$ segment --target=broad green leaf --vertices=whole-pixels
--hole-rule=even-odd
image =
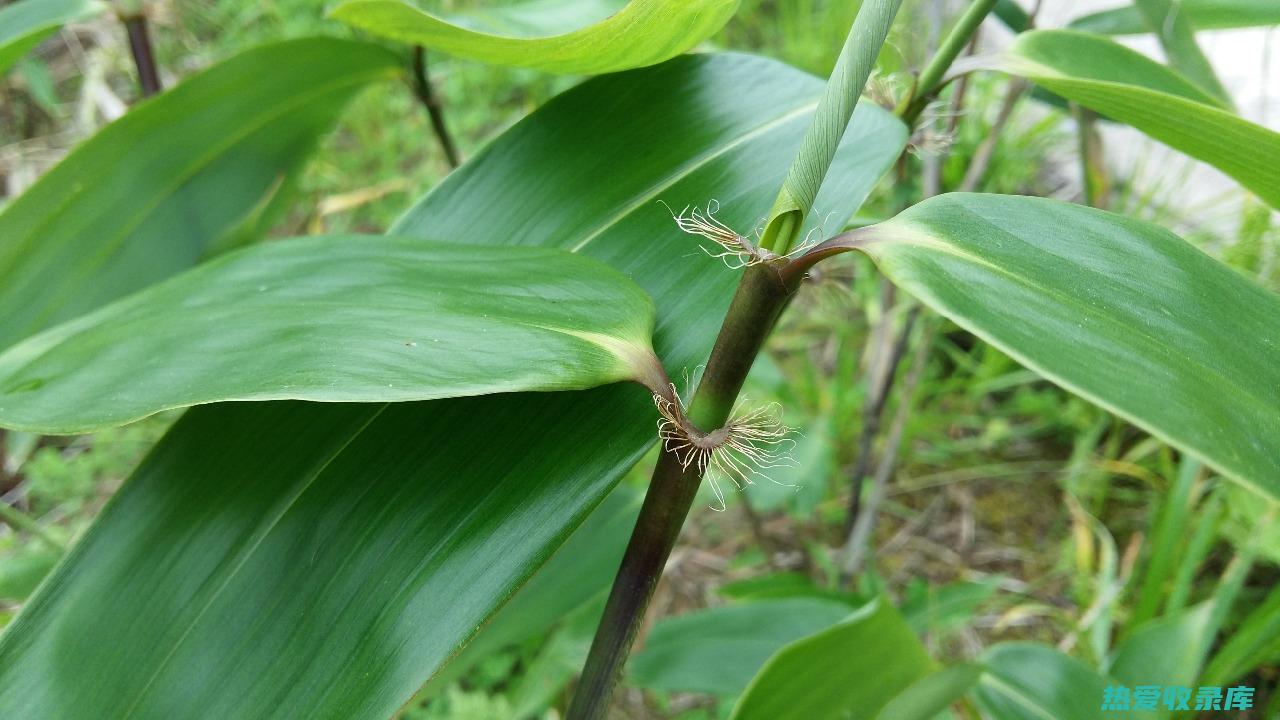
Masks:
[[[1028,78],[1059,95],[1120,122],[1126,123],[1171,147],[1218,168],[1273,207],[1280,207],[1280,133],[1247,121],[1223,109],[1218,101],[1169,69],[1106,38],[1083,32],[1056,31],[1034,31],[1020,35],[1006,52],[1001,66],[1005,71]]]
[[[1095,720],[1105,716],[1101,709],[1107,687],[1120,684],[1107,679],[1077,660],[1067,656],[1048,646],[1030,643],[1016,642],[998,644],[987,650],[980,659],[985,671],[971,695],[990,720]],[[1123,716],[1137,720],[1152,720],[1158,716],[1147,710],[1127,710]]]
[[[820,598],[791,598],[764,600],[703,610],[659,621],[646,636],[642,648],[629,659],[627,667],[630,684],[648,689],[675,692],[700,692],[731,698],[740,694],[769,658],[783,646],[829,627],[848,617],[853,609],[849,604]]]
[[[1080,206],[1045,199],[991,195],[953,194],[932,198],[869,230],[859,245],[896,284],[1038,373],[1202,459],[1226,475],[1265,495],[1280,497],[1280,329],[1280,296],[1266,291],[1157,225]]]
[[[933,720],[967,693],[975,685],[982,673],[982,666],[970,663],[960,663],[936,671],[922,678],[909,686],[887,704],[876,716],[877,720]]]
[[[1148,25],[1156,35],[1171,67],[1212,95],[1223,105],[1231,107],[1231,98],[1216,76],[1211,64],[1199,46],[1195,36],[1195,29],[1182,9],[1180,0],[1134,0],[1134,4],[1142,14]]]
[[[63,25],[92,17],[106,9],[106,5],[96,0],[22,0],[0,8],[0,74],[2,74],[19,59]]]
[[[1205,602],[1177,613],[1157,618],[1138,626],[1118,647],[1108,670],[1109,676],[1126,685],[1169,685],[1192,686],[1196,684],[1207,653],[1214,639],[1212,602]]]
[[[76,434],[134,421],[163,410],[221,401],[300,399],[331,402],[397,402],[504,392],[573,390],[654,376],[655,361],[650,343],[655,309],[647,295],[624,275],[599,262],[563,250],[455,245],[402,238],[336,236],[271,242],[226,255],[97,311],[34,336],[0,354],[0,427],[52,434]]]
[[[732,720],[799,718],[818,720],[826,718],[873,717],[902,691],[930,673],[932,664],[919,640],[890,603],[877,599],[836,625],[784,647],[771,658],[740,698],[731,715]]]
[[[526,584],[487,622],[483,628],[450,663],[434,675],[419,695],[432,695],[496,651],[545,632],[567,617],[593,608],[597,622],[603,608],[603,603],[622,557],[643,500],[643,492],[623,483],[612,491]]]
[[[391,405],[284,402],[216,404],[187,411],[0,639],[0,716],[100,719],[131,712],[137,718],[388,717],[453,656],[528,578],[655,441],[653,404],[643,390],[619,385],[578,392],[508,394]],[[703,364],[738,275],[695,249],[694,239],[677,231],[660,199],[675,207],[719,199],[722,221],[746,229],[765,212],[809,121],[823,82],[771,61],[748,55],[684,57],[653,68],[597,78],[549,102],[470,160],[400,222],[398,234],[475,243],[535,245],[574,250],[624,271],[656,301],[655,346],[670,371]],[[906,130],[887,113],[868,105],[859,110],[833,168],[833,187],[817,204],[837,224],[849,216],[901,151]]]
[[[427,12],[401,0],[348,0],[330,11],[332,17],[377,35],[489,64],[532,68],[556,73],[599,74],[656,64],[685,52],[720,29],[736,11],[739,0],[633,0],[615,14],[593,24],[558,35],[535,37],[511,36],[470,29]]]
[[[1280,24],[1280,4],[1272,0],[1179,0],[1179,10],[1196,30],[1227,29],[1270,26]],[[1068,27],[1078,30],[1111,35],[1146,34],[1152,30],[1135,5],[1125,5],[1114,9],[1097,12],[1073,20]]]
[[[210,247],[260,218],[261,213],[287,177],[306,159],[320,135],[330,129],[347,100],[373,81],[395,77],[399,72],[395,55],[373,44],[315,37],[252,49],[190,78],[157,98],[144,102],[76,149],[0,213],[0,349],[41,330],[88,312],[194,265]]]

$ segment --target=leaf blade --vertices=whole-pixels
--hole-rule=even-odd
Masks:
[[[1247,121],[1223,109],[1220,102],[1166,68],[1103,37],[1073,31],[1041,30],[1021,34],[1011,45],[1001,65],[1004,71],[1031,79],[1051,91],[1120,122],[1125,123],[1178,150],[1218,168],[1273,207],[1280,207],[1280,133]]]
[[[277,241],[226,255],[104,308],[23,341],[0,355],[0,427],[49,434],[83,433],[137,420],[163,410],[224,401],[306,400],[324,402],[401,402],[502,392],[578,390],[624,380],[640,380],[650,363],[653,304],[640,288],[609,266],[571,253],[546,249],[461,246],[407,239],[338,236]]]
[[[29,0],[0,8],[0,74],[6,72],[14,63],[64,24],[89,18],[105,10],[105,5],[94,0]]]
[[[399,75],[398,58],[374,44],[312,37],[252,49],[199,74],[129,112],[80,146],[0,213],[0,317],[0,347],[5,347],[42,329],[80,315],[195,264],[211,246],[255,218],[255,214],[307,156],[322,132],[329,130],[346,101],[369,83]]]
[[[1035,198],[954,194],[927,200],[885,224],[885,242],[872,241],[864,248],[891,279],[936,309],[1052,381],[1124,417],[1165,440],[1200,457],[1231,478],[1271,497],[1280,496],[1280,373],[1272,361],[1280,333],[1280,298],[1248,281],[1158,226],[1079,206]]]
[[[515,66],[569,74],[599,74],[656,64],[686,51],[724,26],[737,7],[738,0],[633,0],[615,14],[596,23],[563,34],[540,37],[520,37],[500,35],[468,29],[399,0],[349,0],[333,9],[330,16],[366,31],[403,42],[494,65]]]
[[[372,406],[280,402],[213,405],[189,411],[121,491],[68,559],[0,638],[0,714],[100,718],[124,705],[140,716],[385,718],[397,709],[510,597],[654,442],[652,403],[636,388],[605,387],[576,393],[517,394],[389,405],[374,418]],[[692,367],[705,358],[737,278],[675,231],[660,198],[675,206],[719,198],[725,222],[748,228],[770,202],[801,136],[822,83],[771,61],[736,54],[683,58],[651,69],[595,79],[547,104],[469,161],[400,222],[398,234],[462,238],[477,244],[537,245],[577,250],[626,272],[654,298],[658,312],[654,346],[670,368]],[[832,172],[840,190],[820,198],[822,211],[848,217],[905,144],[905,127],[876,107],[860,108]],[[185,552],[200,565],[180,574],[173,568]],[[751,100],[768,98],[770,113],[762,118]],[[281,663],[284,657],[309,659],[305,664]]]

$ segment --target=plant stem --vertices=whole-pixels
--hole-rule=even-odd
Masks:
[[[144,97],[149,97],[161,92],[162,88],[150,38],[148,21],[144,11],[140,11],[122,18],[127,34],[132,55],[137,68],[139,84]]]
[[[829,168],[902,0],[865,0],[858,12],[801,146],[770,212],[759,246],[785,256],[793,245]]]
[[[701,482],[702,474],[694,465],[684,469],[675,453],[663,447],[634,529],[610,593],[599,628],[594,639],[580,681],[567,716],[568,720],[594,720],[604,717],[613,690],[638,631],[646,609]],[[765,264],[750,267],[745,271],[719,333],[703,375],[686,415],[699,429],[716,429],[727,421],[749,369],[795,287],[784,284],[776,267]]]
[[[413,53],[413,72],[415,93],[427,110],[436,136],[451,168],[457,168],[461,163],[460,157],[452,137],[448,131],[445,121],[443,106],[434,91],[428,74],[425,49],[421,46],[415,46]]]
[[[868,368],[868,393],[864,402],[862,424],[859,435],[854,469],[851,473],[851,493],[844,531],[847,536],[854,528],[855,522],[861,511],[861,497],[865,481],[872,465],[872,444],[879,430],[883,412],[919,310],[918,304],[910,310],[896,339],[892,344],[888,345],[889,329],[892,322],[891,308],[887,307],[880,325],[875,331],[869,344],[873,358]],[[892,295],[886,298],[892,304]]]
[[[1096,114],[1092,111],[1073,104],[1072,108],[1077,122],[1083,193],[1085,204],[1100,209],[1106,209],[1110,192],[1110,185],[1105,167],[1102,140],[1096,126]]]
[[[996,150],[1001,133],[1012,116],[1013,111],[1030,86],[1028,82],[1019,78],[1015,78],[1010,81],[996,119],[986,136],[975,151],[959,188],[959,192],[973,192],[984,178]]]
[[[920,74],[915,85],[915,89],[911,96],[900,106],[900,115],[909,126],[913,126],[920,114],[941,88],[945,74],[985,18],[995,6],[997,0],[975,0],[962,15],[940,45],[938,50]]]
[[[932,328],[926,327],[917,340],[917,346],[907,375],[900,389],[900,401],[886,439],[884,449],[874,475],[871,496],[867,505],[848,530],[848,539],[844,549],[841,571],[841,586],[847,586],[861,569],[865,559],[880,507],[883,503],[888,482],[894,471],[906,424],[912,409],[912,398],[923,374],[932,344]],[[919,306],[915,306],[903,329],[903,340],[910,334],[912,320]]]

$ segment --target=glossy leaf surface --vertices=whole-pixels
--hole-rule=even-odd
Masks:
[[[895,283],[1040,374],[1204,460],[1228,476],[1272,497],[1280,497],[1280,363],[1280,297],[1258,286],[1157,225],[1076,205],[1035,198],[991,195],[949,194],[925,201],[869,232],[865,249]]]
[[[1280,133],[1250,122],[1222,108],[1218,101],[1180,76],[1136,52],[1098,35],[1069,31],[1033,31],[1020,35],[1007,51],[1001,67],[1007,71],[1028,78],[1059,95],[1117,121],[1126,123],[1171,147],[1218,168],[1273,207],[1280,207]]]
[[[52,434],[80,433],[133,421],[162,410],[221,401],[296,399],[331,402],[395,402],[532,390],[551,391],[582,389],[624,380],[641,380],[654,363],[650,340],[655,309],[641,288],[609,266],[573,253],[543,248],[477,247],[400,238],[339,236],[275,241],[224,256],[90,314],[38,334],[0,354],[0,427]]]
[[[554,36],[526,37],[497,34],[471,29],[432,14],[401,0],[349,0],[330,12],[334,18],[377,35],[489,64],[533,68],[557,73],[600,74],[659,63],[688,50],[721,28],[735,12],[739,0],[633,0],[613,15],[588,26]],[[509,26],[528,23],[500,23]]]
[[[787,717],[835,720],[852,716],[873,717],[902,691],[929,674],[932,664],[920,642],[900,614],[886,601],[877,599],[836,625],[795,642],[778,651],[753,680],[733,710],[732,720],[760,720]]]
[[[0,640],[0,716],[101,719],[131,710],[137,718],[388,717],[452,656],[535,571],[656,439],[650,396],[637,386],[615,385],[581,392],[509,394],[381,406],[286,402],[223,404],[193,409],[174,427]],[[704,362],[738,276],[696,249],[695,240],[677,231],[660,199],[675,207],[719,199],[722,221],[746,229],[767,211],[823,89],[821,81],[771,61],[747,55],[685,57],[651,69],[597,78],[549,102],[459,169],[399,224],[398,234],[489,244],[535,245],[573,250],[615,266],[645,289],[657,305],[655,347],[671,372]],[[905,129],[886,113],[868,104],[860,108],[833,167],[832,192],[820,195],[816,208],[837,223],[849,216],[904,147]]]
[[[372,82],[397,76],[399,58],[375,44],[315,38],[257,47],[211,68],[134,109],[83,143],[0,213],[0,349],[41,330],[90,311],[194,265],[210,247],[256,221],[286,178],[309,155],[319,136],[331,127],[347,100]]]
[[[62,25],[91,17],[106,9],[105,4],[91,0],[22,0],[0,8],[0,74],[4,73],[13,64],[47,37],[57,31]]]
[[[959,663],[936,671],[911,684],[886,705],[877,716],[877,720],[934,720],[950,706],[966,694],[975,685],[982,673],[982,666],[970,663]]]
[[[1196,30],[1227,29],[1270,26],[1280,24],[1280,5],[1272,0],[1180,0],[1179,9]],[[1073,20],[1069,27],[1078,30],[1113,35],[1145,34],[1151,32],[1151,28],[1136,6],[1127,4],[1113,9],[1090,14]]]

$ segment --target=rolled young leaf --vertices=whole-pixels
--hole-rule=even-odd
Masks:
[[[396,55],[374,44],[313,37],[251,49],[192,77],[167,92],[140,105],[83,143],[0,213],[0,349],[39,331],[92,310],[194,265],[212,246],[249,227],[261,230],[264,209],[336,119],[347,101],[373,81],[396,77],[400,63]]]
[[[924,201],[885,223],[849,233],[893,281],[941,313],[1049,379],[1206,461],[1225,475],[1275,499],[1280,494],[1280,296],[1263,289],[1159,226],[1077,205],[1038,198],[951,193]]]
[[[1272,0],[1180,0],[1178,7],[1195,30],[1229,29],[1270,26],[1280,24],[1280,4]],[[1068,27],[1077,30],[1112,35],[1129,35],[1151,33],[1152,29],[1137,7],[1131,4],[1086,15],[1071,21]]]
[[[80,433],[133,421],[162,410],[220,401],[295,399],[332,402],[391,402],[521,391],[582,389],[624,380],[648,380],[661,389],[663,376],[650,345],[655,309],[645,292],[616,270],[588,258],[555,249],[448,245],[404,238],[341,236],[276,241],[224,256],[90,314],[43,332],[0,354],[0,427],[50,434]]]
[[[280,402],[215,404],[186,412],[0,638],[0,716],[98,720],[104,717],[224,718],[339,717],[348,720],[386,720],[467,643],[655,441],[653,402],[633,388],[609,386],[574,393],[518,393],[389,405]],[[548,102],[454,172],[398,225],[397,233],[483,245],[516,244],[572,249],[620,269],[648,292],[658,308],[654,347],[674,373],[704,362],[739,277],[696,249],[696,239],[679,232],[658,199],[676,207],[719,199],[722,221],[747,230],[766,210],[808,125],[823,83],[780,63],[746,55],[684,57],[654,68],[596,78]],[[904,147],[905,127],[885,111],[866,103],[856,112],[814,214],[834,225],[850,216]]]
[[[1219,101],[1177,74],[1147,58],[1104,37],[1079,32],[1054,30],[1025,32],[1016,39],[1003,56],[1000,69],[1028,78],[1053,92],[1119,122],[1123,122],[1176,149],[1222,170],[1271,206],[1280,208],[1280,133],[1245,120],[1223,109]]]
[[[65,24],[90,18],[106,9],[106,4],[93,0],[24,0],[0,8],[0,74],[2,74],[20,58]]]
[[[735,12],[739,0],[633,0],[607,19],[564,34],[542,37],[519,37],[493,34],[463,27],[431,14],[401,0],[349,0],[330,11],[331,17],[377,35],[489,64],[533,68],[557,73],[600,74],[655,64],[685,52],[720,29]]]

